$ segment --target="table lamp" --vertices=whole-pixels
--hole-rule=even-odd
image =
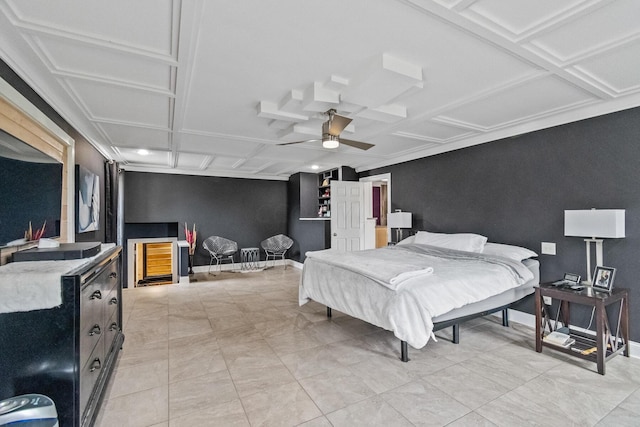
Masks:
[[[564,227],[564,236],[585,237],[587,264],[587,284],[592,284],[591,269],[591,255],[590,251],[591,243],[595,243],[596,251],[596,266],[603,266],[603,238],[625,238],[625,209],[591,209],[589,210],[565,210]]]
[[[388,214],[387,219],[387,225],[391,228],[396,228],[396,243],[402,240],[402,228],[412,228],[412,214],[409,212],[403,212],[398,209],[394,212]]]

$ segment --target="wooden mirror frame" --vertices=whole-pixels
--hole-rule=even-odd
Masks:
[[[74,140],[50,119],[3,79],[0,78],[0,128],[34,148],[46,154],[63,165],[60,235],[59,242],[75,242],[74,221]],[[4,252],[14,252],[3,250],[0,259],[0,264],[4,264],[9,254]]]

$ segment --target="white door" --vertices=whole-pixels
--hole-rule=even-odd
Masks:
[[[365,249],[365,240],[366,232],[371,227],[365,227],[367,217],[371,219],[372,213],[371,199],[372,195],[372,187],[371,182],[331,181],[331,247],[343,251],[351,251]]]

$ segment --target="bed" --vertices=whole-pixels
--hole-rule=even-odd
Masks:
[[[420,349],[434,336],[434,331],[450,326],[454,328],[453,340],[457,343],[459,339],[459,324],[465,320],[499,311],[503,311],[503,325],[508,326],[507,308],[534,292],[534,286],[539,283],[539,265],[534,252],[520,247],[486,242],[486,237],[473,234],[448,234],[420,232],[397,245],[377,249],[349,252],[339,252],[331,249],[307,253],[299,288],[299,304],[303,305],[312,300],[325,305],[330,318],[332,308],[390,331],[400,340],[401,360],[408,361],[408,345]]]

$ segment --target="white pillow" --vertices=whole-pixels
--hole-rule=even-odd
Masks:
[[[471,252],[482,252],[488,237],[470,233],[459,233],[455,234],[435,233],[420,231],[415,236],[414,243],[423,244],[440,247],[464,251]]]
[[[517,261],[521,261],[530,258],[539,256],[538,254],[526,248],[511,245],[494,243],[486,243],[484,247],[483,254],[503,257],[512,259]]]
[[[414,241],[415,239],[415,235],[412,235],[404,239],[397,243],[397,245],[406,245],[415,243]]]

